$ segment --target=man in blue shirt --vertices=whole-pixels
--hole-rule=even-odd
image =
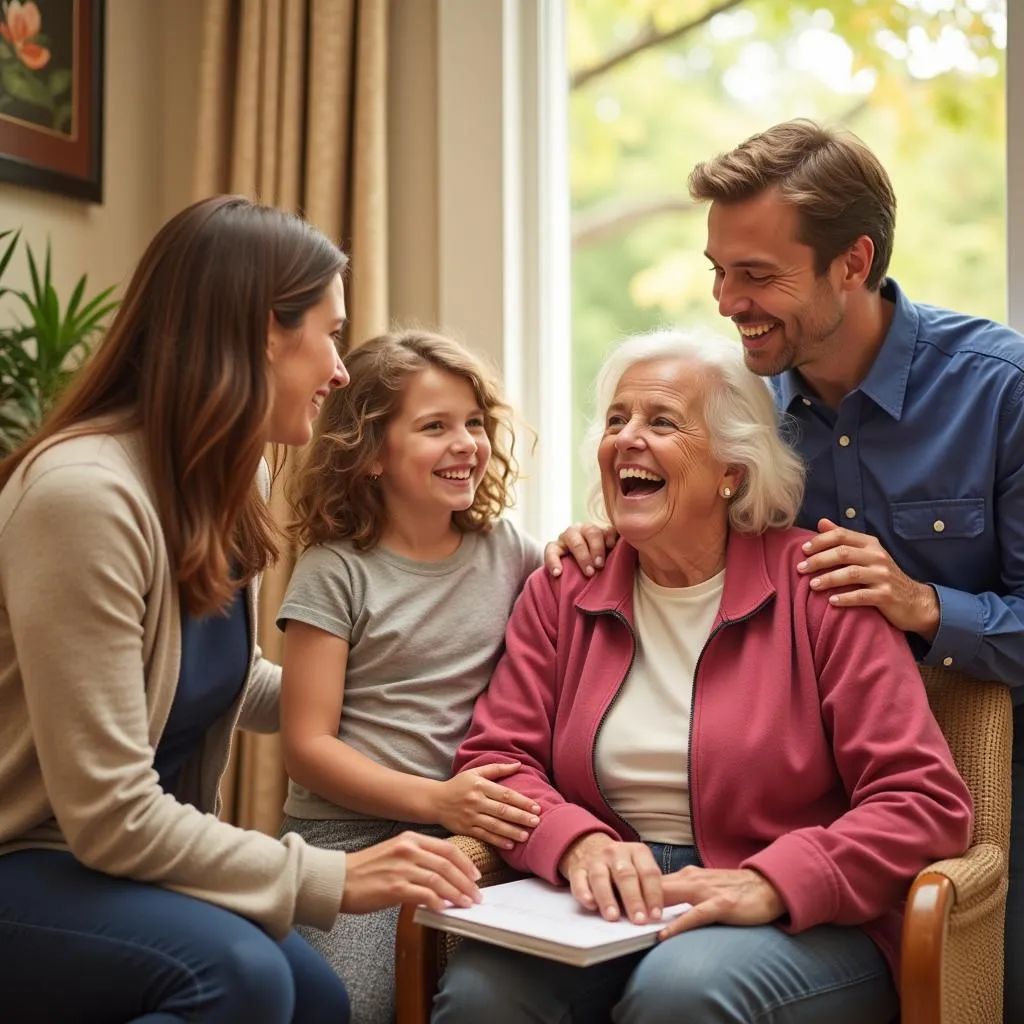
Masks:
[[[1010,684],[1014,698],[1013,822],[1006,936],[1005,1021],[1024,1021],[1024,336],[990,321],[911,302],[886,274],[892,250],[896,203],[890,179],[874,154],[855,137],[799,119],[775,126],[693,169],[688,183],[693,200],[709,203],[707,249],[719,311],[736,325],[750,370],[769,379],[808,472],[800,525],[818,531],[798,568],[840,608],[871,604],[905,632],[919,661]],[[603,546],[600,532],[569,529],[561,540],[585,567]],[[550,570],[562,546],[549,546],[545,557]]]
[[[770,380],[809,470],[800,524],[820,531],[801,567],[823,591],[853,584],[860,589],[831,596],[837,606],[874,605],[909,635],[921,661],[1008,683],[1024,693],[1024,337],[990,321],[910,302],[886,273],[891,249],[896,200],[881,164],[858,139],[799,120],[776,126],[694,170],[689,181],[694,199],[710,202],[707,251],[715,274],[714,294],[721,313],[737,325],[749,368]]]
[[[892,250],[896,203],[889,177],[873,153],[856,138],[800,119],[778,125],[694,169],[688,182],[693,199],[710,203],[706,254],[714,271],[714,295],[721,313],[737,326],[749,369],[769,378],[809,472],[799,525],[818,530],[798,568],[812,577],[811,586],[830,593],[836,606],[873,605],[907,635],[919,660],[1010,684],[1015,700],[1014,804],[1006,954],[1005,1020],[1024,1021],[1024,337],[991,321],[912,303],[886,274]]]

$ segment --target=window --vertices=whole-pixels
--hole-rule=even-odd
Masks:
[[[570,77],[570,155],[572,208],[573,434],[577,445],[589,416],[593,377],[609,346],[623,335],[674,321],[728,330],[716,311],[704,249],[706,211],[689,203],[685,178],[695,162],[731,147],[760,128],[798,115],[850,127],[874,149],[892,176],[899,204],[892,273],[912,298],[999,319],[1007,318],[1005,67],[1007,25],[1005,0],[879,0],[827,5],[796,0],[694,0],[683,4],[648,0],[567,0]],[[586,470],[578,461],[572,488],[574,515],[583,518]]]
[[[577,456],[595,371],[609,345],[624,334],[673,320],[723,326],[711,300],[702,214],[688,209],[684,181],[693,162],[732,146],[756,129],[799,114],[844,121],[879,153],[893,177],[900,204],[893,274],[914,298],[1002,319],[1024,329],[1024,172],[1006,174],[1005,167],[1024,167],[1024,66],[1007,68],[1006,49],[1024,50],[1024,5],[995,0],[862,0],[828,4],[808,0],[445,0],[438,4],[439,318],[504,371],[508,395],[539,435],[536,457],[528,458],[516,518],[541,540],[555,536],[571,519],[584,517],[584,468]],[[637,50],[596,73],[587,71],[630,49]],[[637,47],[647,36],[671,37]]]

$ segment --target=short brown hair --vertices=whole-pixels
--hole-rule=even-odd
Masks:
[[[896,200],[890,179],[876,156],[861,140],[848,131],[826,128],[808,119],[794,119],[752,136],[734,149],[695,166],[688,178],[689,195],[696,201],[710,201],[728,204],[753,198],[770,188],[777,188],[783,200],[797,208],[800,226],[798,240],[814,250],[816,274],[824,275],[832,261],[864,234],[874,243],[874,258],[865,286],[876,291],[884,279],[892,255]]]
[[[383,334],[359,346],[344,358],[351,382],[330,395],[318,420],[316,433],[290,492],[295,516],[291,531],[302,547],[334,540],[349,540],[361,551],[378,544],[386,518],[382,492],[369,474],[383,451],[387,427],[401,407],[406,384],[416,374],[431,366],[468,381],[484,414],[484,428],[492,446],[490,462],[470,508],[453,514],[454,525],[462,532],[484,531],[512,502],[512,489],[518,475],[510,407],[502,400],[496,380],[473,354],[452,339],[420,329]]]
[[[266,504],[257,490],[256,477],[269,437],[271,389],[267,344],[271,317],[287,330],[300,327],[307,311],[321,300],[329,284],[347,266],[347,257],[334,243],[297,216],[235,196],[212,196],[185,208],[160,229],[141,258],[105,338],[34,437],[0,464],[0,488],[7,482],[20,464],[57,435],[140,430],[168,555],[188,613],[199,616],[225,607],[238,586],[271,564],[277,554],[275,532]]]

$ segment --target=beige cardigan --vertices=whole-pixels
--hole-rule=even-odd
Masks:
[[[296,922],[329,929],[339,911],[345,879],[345,854],[311,847],[294,834],[279,840],[218,821],[218,792],[235,726],[269,732],[277,729],[280,670],[262,658],[251,634],[252,666],[239,701],[209,732],[202,752],[185,765],[176,796],[163,792],[152,762],[176,692],[181,650],[179,599],[146,473],[140,436],[101,434],[63,440],[42,452],[0,492],[0,855],[30,847],[69,848],[82,863],[101,872],[157,884],[205,900],[255,921],[279,938]],[[256,586],[248,587],[249,623],[256,622]]]

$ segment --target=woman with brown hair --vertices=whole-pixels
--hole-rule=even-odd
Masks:
[[[38,435],[0,465],[0,981],[8,1020],[64,1021],[343,1022],[349,1017],[346,990],[327,964],[291,929],[298,923],[330,929],[338,912],[367,913],[398,902],[467,904],[478,897],[471,862],[437,838],[405,833],[354,854],[316,849],[293,834],[279,840],[218,821],[218,792],[234,727],[273,732],[278,726],[279,669],[263,660],[254,641],[258,576],[276,557],[262,458],[266,443],[305,444],[324,398],[348,379],[335,344],[345,318],[342,251],[298,218],[236,197],[214,197],[180,212],[156,235],[135,271],[108,336]]]

